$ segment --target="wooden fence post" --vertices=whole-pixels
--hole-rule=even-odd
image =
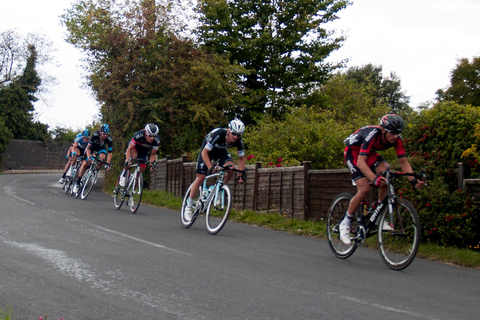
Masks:
[[[169,192],[169,167],[168,162],[171,156],[170,155],[166,155],[165,158],[166,162],[165,169],[165,192]]]
[[[309,171],[311,166],[311,162],[309,161],[303,161],[304,171],[303,175],[304,179],[304,206],[303,204],[304,210],[304,215],[303,219],[306,221],[309,215],[309,183],[308,179],[309,179],[308,175],[308,171]]]
[[[181,170],[180,174],[181,180],[180,185],[181,193],[180,197],[182,197],[182,199],[186,191],[185,182],[185,169],[184,164],[187,160],[187,156],[186,155],[182,155],[181,158],[181,166],[180,170]]]
[[[468,174],[468,169],[469,169],[466,163],[458,163],[458,180],[457,185],[458,183],[458,189],[465,191],[464,189],[464,185],[463,180],[467,178]]]
[[[254,190],[253,196],[252,209],[254,211],[256,211],[258,197],[259,179],[259,174],[258,170],[261,166],[262,163],[261,162],[257,162],[255,163],[254,182],[254,186],[253,190]]]

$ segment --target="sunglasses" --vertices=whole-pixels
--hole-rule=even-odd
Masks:
[[[153,138],[157,137],[154,135],[148,135],[148,137]]]
[[[231,132],[231,134],[237,137],[241,137],[241,134],[238,134]]]

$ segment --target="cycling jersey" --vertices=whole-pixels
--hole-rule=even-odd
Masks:
[[[197,168],[197,173],[207,174],[207,167],[204,162],[202,157],[202,153],[203,149],[207,149],[209,152],[209,156],[211,160],[219,160],[221,165],[229,161],[233,161],[230,154],[228,153],[228,149],[231,148],[236,147],[237,149],[238,156],[241,157],[245,155],[243,139],[241,137],[235,142],[229,145],[226,141],[227,129],[223,128],[216,128],[209,133],[204,140],[202,145],[198,159]]]
[[[403,141],[399,135],[395,143],[390,143],[387,141],[382,141],[383,134],[381,128],[378,126],[365,126],[356,131],[344,140],[345,147],[344,158],[347,165],[352,175],[352,180],[353,182],[365,176],[357,166],[358,158],[360,155],[367,156],[367,164],[374,173],[379,164],[386,160],[376,152],[394,147],[398,158],[406,157],[403,145]]]
[[[79,136],[77,136],[77,137],[74,141],[74,143],[77,143],[77,147],[81,150],[85,150],[87,146],[89,141],[87,139],[86,143],[83,139],[83,135]]]
[[[380,151],[388,149],[394,147],[396,151],[398,158],[405,157],[405,151],[403,145],[403,141],[400,136],[398,138],[395,143],[391,143],[382,141],[382,132],[380,126],[365,126],[355,132],[345,139],[344,141],[346,148],[350,149],[355,153],[359,155],[369,156],[376,155],[376,151]]]
[[[151,144],[149,143],[146,138],[146,133],[145,129],[142,129],[134,134],[133,139],[129,142],[134,146],[138,153],[140,159],[148,154],[149,149],[152,149],[152,152],[156,152],[159,148],[160,143],[160,139],[157,135]]]
[[[87,148],[89,148],[91,152],[106,153],[106,152],[111,153],[113,149],[112,147],[113,141],[113,140],[109,134],[102,142],[100,136],[100,131],[95,131],[92,135],[88,143]]]

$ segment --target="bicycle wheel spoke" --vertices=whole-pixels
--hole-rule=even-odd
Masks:
[[[120,209],[124,201],[124,188],[119,184],[120,180],[120,176],[119,175],[113,194],[114,192],[114,203],[115,207],[117,210]]]
[[[214,195],[210,200],[207,207],[206,216],[206,225],[207,231],[211,234],[216,234],[222,229],[226,222],[231,209],[232,204],[231,193],[230,189],[228,185],[223,185],[219,191],[217,197]]]
[[[187,206],[187,202],[190,196],[191,189],[193,184],[191,185],[190,185],[186,192],[182,202],[182,207],[180,211],[180,217],[182,225],[184,228],[188,228],[192,226],[195,221],[197,216],[195,215],[194,214],[191,220],[185,218],[185,209]],[[202,187],[199,187],[199,189],[197,195],[194,199],[194,204],[196,204],[199,200],[199,198],[202,194]],[[195,210],[195,205],[194,208]]]
[[[339,225],[345,215],[350,201],[353,196],[347,193],[342,193],[337,196],[332,203],[329,210],[327,221],[327,235],[330,247],[333,253],[338,257],[343,259],[347,258],[353,254],[357,246],[356,242],[352,240],[351,244],[347,244],[343,243],[340,239]],[[351,230],[351,237],[353,237],[355,232],[356,226],[356,219],[352,219]]]
[[[408,266],[413,260],[416,254],[418,248],[420,236],[419,223],[418,216],[415,209],[411,203],[403,199],[399,199],[394,209],[393,216],[393,222],[388,212],[381,217],[379,224],[378,241],[379,243],[381,256],[386,265],[395,270],[401,270]],[[386,224],[393,226],[393,230],[385,227]]]
[[[132,176],[133,182],[132,180],[131,188],[129,194],[128,204],[132,214],[136,213],[139,207],[142,196],[143,190],[143,178],[142,174],[137,171],[136,171],[134,175]]]

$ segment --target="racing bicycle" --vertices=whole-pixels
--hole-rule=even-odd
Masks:
[[[80,168],[83,159],[84,160],[85,160],[85,156],[77,156],[76,162],[72,167],[71,165],[70,176],[68,173],[65,177],[62,188],[67,194],[70,190],[71,195],[73,194],[73,190],[72,185],[77,180],[78,176],[78,171]]]
[[[120,209],[125,199],[128,199],[127,202],[128,205],[132,214],[136,213],[139,207],[141,200],[143,192],[143,176],[140,170],[139,162],[152,164],[152,162],[141,159],[135,158],[130,158],[128,163],[132,163],[130,166],[130,170],[127,171],[126,181],[125,186],[121,186],[120,182],[123,171],[119,175],[114,191],[114,203],[116,210]]]
[[[188,228],[192,226],[195,221],[200,214],[205,214],[206,216],[205,222],[208,233],[214,235],[218,233],[223,228],[227,221],[232,205],[232,196],[230,188],[227,184],[224,183],[225,173],[229,170],[243,173],[242,177],[245,182],[246,170],[240,170],[231,168],[231,165],[223,166],[216,164],[214,168],[216,167],[218,172],[207,175],[203,183],[203,186],[200,186],[197,197],[194,201],[195,205],[193,214],[191,220],[185,219],[185,210],[193,183],[189,187],[183,199],[182,206],[180,213],[181,222],[184,228]],[[215,179],[217,180],[211,186],[207,187],[209,182],[213,181]]]
[[[380,174],[386,179],[387,193],[382,202],[376,202],[376,207],[370,206],[368,200],[363,200],[356,212],[356,219],[352,219],[350,230],[351,243],[347,245],[340,240],[340,224],[345,216],[349,203],[353,196],[349,193],[340,193],[333,201],[329,209],[327,221],[327,234],[329,245],[335,256],[342,259],[350,257],[355,251],[358,246],[363,246],[367,238],[377,235],[377,240],[381,257],[384,263],[390,268],[396,270],[401,270],[410,265],[414,258],[418,249],[420,238],[420,223],[416,209],[407,199],[396,197],[393,183],[396,178],[402,176],[411,176],[424,181],[426,186],[426,175],[424,170],[418,173],[393,172],[388,169]]]
[[[83,200],[89,195],[94,185],[97,181],[99,169],[97,167],[99,163],[105,164],[105,168],[107,168],[108,164],[106,161],[102,160],[96,156],[92,156],[93,159],[81,179],[79,188],[75,194],[75,197],[79,197]]]

